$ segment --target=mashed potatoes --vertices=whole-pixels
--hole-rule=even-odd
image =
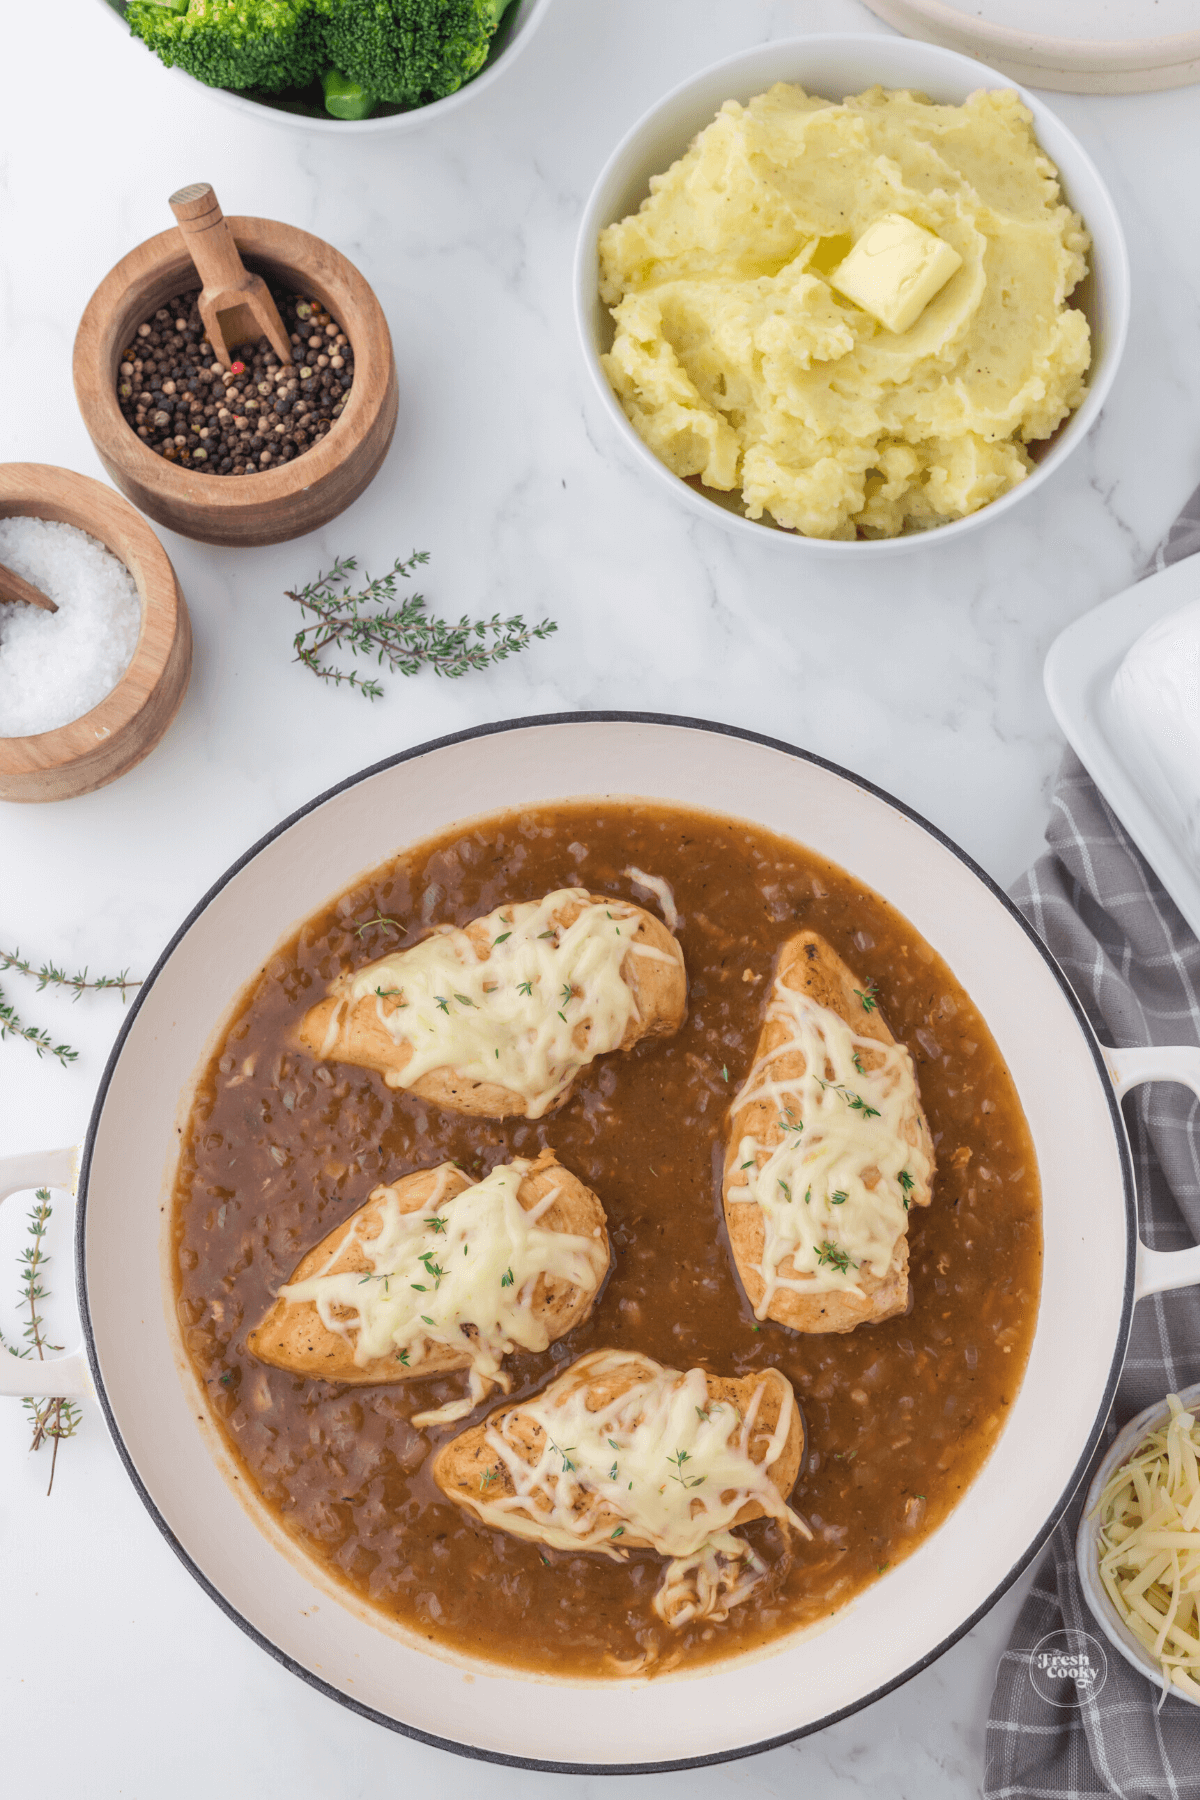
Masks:
[[[617,328],[605,369],[636,431],[671,471],[722,491],[741,490],[747,514],[823,539],[888,536],[940,524],[975,511],[1019,483],[1032,466],[1025,444],[1047,437],[1084,396],[1090,349],[1088,321],[1066,301],[1085,273],[1089,238],[1080,218],[1062,203],[1055,169],[1036,145],[1029,113],[1013,92],[976,92],[961,106],[936,105],[910,92],[873,89],[837,105],[781,83],[744,106],[731,100],[666,174],[654,178],[642,209],[600,234],[601,292]],[[962,261],[905,331],[894,332],[833,288],[830,279],[872,223],[898,213],[943,241]]]

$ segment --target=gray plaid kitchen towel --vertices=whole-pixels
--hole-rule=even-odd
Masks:
[[[1090,1475],[1057,1530],[997,1672],[986,1736],[985,1800],[1078,1800],[1114,1795],[1123,1800],[1200,1800],[1200,1711],[1173,1695],[1159,1708],[1160,1692],[1116,1654],[1109,1652],[1107,1679],[1098,1695],[1061,1706],[1042,1696],[1031,1679],[1031,1652],[1050,1634],[1066,1632],[1056,1645],[1068,1650],[1084,1647],[1074,1632],[1102,1637],[1080,1592],[1074,1558],[1075,1532]],[[1151,868],[1142,858],[1078,761],[1068,753],[1055,786],[1045,854],[1014,890],[1014,898],[1061,965],[1102,1040],[1121,1047],[1200,1042],[1200,946]],[[1200,1241],[1200,1103],[1179,1086],[1158,1084],[1139,1088],[1125,1103],[1137,1177],[1142,1237],[1155,1250],[1179,1249]],[[1107,1443],[1130,1417],[1181,1387],[1200,1381],[1200,1291],[1190,1289],[1144,1299],[1135,1309],[1130,1347],[1108,1428]],[[1148,574],[1200,549],[1200,489],[1153,560]]]

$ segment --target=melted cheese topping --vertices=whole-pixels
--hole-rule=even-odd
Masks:
[[[693,1555],[670,1562],[653,1600],[654,1610],[674,1630],[700,1620],[723,1621],[734,1607],[745,1602],[753,1594],[766,1571],[766,1565],[747,1541],[727,1532],[717,1533]]]
[[[435,1190],[418,1212],[402,1212],[395,1190],[384,1186],[373,1192],[380,1228],[373,1238],[361,1235],[359,1218],[331,1254],[325,1271],[280,1289],[280,1297],[289,1303],[312,1301],[325,1327],[352,1343],[355,1363],[362,1367],[391,1356],[403,1365],[419,1365],[432,1345],[446,1345],[471,1357],[471,1399],[413,1421],[429,1423],[465,1416],[493,1383],[508,1391],[500,1360],[517,1347],[542,1353],[551,1343],[547,1322],[533,1311],[534,1294],[542,1276],[590,1293],[598,1287],[609,1265],[605,1240],[548,1229],[539,1223],[562,1189],[553,1186],[531,1210],[521,1207],[517,1192],[532,1164],[523,1158],[495,1167],[484,1180],[448,1198],[444,1190],[454,1165],[443,1164]],[[328,1272],[353,1243],[361,1252],[369,1270]]]
[[[660,1554],[690,1563],[688,1570],[667,1570],[667,1585],[695,1579],[695,1565],[711,1542],[738,1543],[723,1535],[749,1500],[810,1536],[802,1520],[790,1510],[767,1474],[786,1446],[795,1404],[790,1385],[761,1463],[754,1460],[748,1446],[764,1388],[760,1384],[745,1415],[730,1403],[710,1402],[704,1371],[675,1372],[639,1356],[636,1366],[646,1373],[613,1399],[597,1401],[596,1383],[630,1368],[627,1353],[600,1351],[584,1359],[545,1391],[488,1426],[485,1442],[507,1473],[515,1492],[488,1497],[489,1472],[471,1504],[485,1523],[569,1551],[598,1550],[622,1561],[622,1537],[648,1544]]]
[[[668,962],[682,959],[633,940],[638,911],[618,901],[593,902],[585,890],[562,889],[536,902],[512,903],[475,923],[487,927],[488,946],[481,955],[465,930],[446,928],[415,946],[365,966],[338,986],[343,1003],[332,1015],[323,1054],[333,1054],[346,1005],[375,996],[377,1016],[394,1041],[411,1046],[412,1056],[403,1069],[384,1076],[389,1086],[408,1088],[433,1069],[450,1068],[477,1082],[497,1084],[525,1098],[531,1119],[542,1116],[592,1058],[620,1047],[630,1023],[639,1019],[635,993],[621,972],[627,954]],[[572,924],[562,925],[557,916],[569,908],[579,908]]]
[[[753,1101],[768,1100],[778,1105],[778,1120],[764,1143],[747,1134],[738,1141],[735,1179],[726,1193],[729,1202],[759,1206],[764,1222],[764,1248],[759,1269],[765,1288],[755,1316],[764,1319],[778,1289],[808,1293],[838,1289],[862,1294],[855,1273],[865,1265],[880,1280],[887,1275],[898,1240],[905,1234],[910,1193],[927,1185],[933,1169],[925,1150],[909,1143],[902,1128],[920,1115],[915,1076],[908,1050],[857,1035],[839,1015],[777,979],[766,1020],[785,1025],[788,1035],[761,1064],[756,1063],[734,1105],[734,1112]],[[770,1073],[775,1060],[796,1052],[804,1059],[804,1074],[776,1079]],[[779,1267],[791,1258],[796,1278],[781,1276]]]

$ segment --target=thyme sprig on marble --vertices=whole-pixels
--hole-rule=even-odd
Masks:
[[[52,962],[43,962],[37,967],[16,948],[11,952],[0,948],[0,972],[14,969],[36,982],[38,993],[50,987],[69,990],[76,1002],[86,991],[119,991],[123,1003],[128,996],[128,991],[141,985],[140,980],[129,977],[127,968],[115,976],[90,976],[87,966],[72,975]],[[67,1043],[56,1044],[50,1034],[41,1026],[25,1023],[4,990],[0,987],[0,1041],[12,1037],[31,1044],[39,1058],[49,1053],[65,1067],[77,1060],[78,1052]]]
[[[50,1260],[44,1245],[46,1228],[52,1213],[49,1190],[42,1188],[36,1191],[28,1231],[32,1242],[23,1249],[18,1259],[21,1276],[21,1303],[28,1313],[28,1322],[23,1326],[24,1348],[19,1349],[5,1341],[0,1333],[0,1345],[17,1358],[44,1360],[46,1350],[59,1351],[63,1346],[50,1343],[45,1332],[45,1320],[38,1308],[49,1292],[43,1285],[45,1267]],[[48,1440],[53,1448],[47,1496],[52,1491],[59,1443],[75,1434],[81,1421],[81,1411],[74,1402],[59,1397],[38,1399],[27,1396],[23,1402],[32,1431],[31,1451],[36,1451]]]
[[[74,974],[69,974],[52,962],[44,962],[35,968],[29,959],[23,958],[18,947],[12,953],[0,948],[0,972],[14,968],[37,982],[37,992],[53,986],[73,990],[73,999],[78,1000],[85,991],[119,991],[124,1002],[129,989],[140,987],[142,981],[130,977],[127,968],[115,976],[102,975],[91,978],[87,967]]]
[[[348,577],[357,571],[357,558],[338,558],[331,569],[300,590],[285,593],[313,622],[302,627],[293,638],[294,657],[322,680],[355,688],[371,701],[385,692],[377,680],[333,665],[328,659],[335,650],[375,660],[379,666],[408,677],[427,667],[451,679],[502,661],[528,648],[534,639],[546,639],[558,629],[550,619],[529,628],[521,615],[472,620],[465,614],[457,623],[428,615],[424,595],[415,592],[398,599],[396,583],[429,561],[429,552],[414,552],[407,560],[398,558],[389,574],[372,579],[364,573],[358,592],[352,591]]]
[[[8,1000],[4,990],[0,988],[0,1041],[12,1037],[25,1041],[33,1047],[40,1058],[48,1052],[65,1067],[78,1058],[78,1052],[67,1043],[55,1044],[44,1028],[25,1023],[17,1013],[14,1004]]]

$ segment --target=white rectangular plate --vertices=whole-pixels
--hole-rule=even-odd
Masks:
[[[1194,933],[1200,938],[1200,876],[1183,848],[1182,830],[1172,831],[1138,783],[1134,771],[1123,758],[1111,697],[1112,679],[1125,654],[1142,633],[1161,618],[1200,597],[1200,554],[1190,557],[1118,594],[1071,625],[1054,641],[1045,663],[1044,680],[1049,702],[1067,738],[1109,804],[1165,886]]]

